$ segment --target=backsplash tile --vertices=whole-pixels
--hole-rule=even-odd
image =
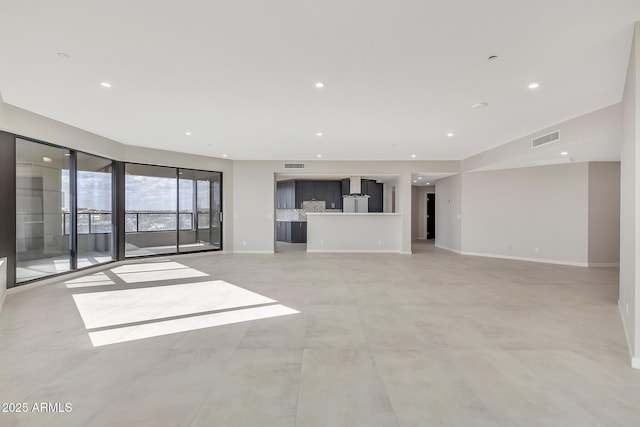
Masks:
[[[276,220],[283,221],[306,221],[308,212],[316,213],[321,212],[341,212],[341,209],[327,209],[325,201],[303,201],[302,209],[276,209]]]

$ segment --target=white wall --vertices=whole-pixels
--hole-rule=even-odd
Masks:
[[[307,252],[364,252],[402,253],[402,214],[383,213],[361,214],[308,214],[307,235]]]
[[[549,166],[466,173],[462,190],[463,234],[462,253],[580,265],[587,265],[588,259],[588,163]]]
[[[525,259],[581,265],[588,265],[588,168],[587,163],[573,164],[466,173],[462,192],[463,235],[462,248],[463,253],[510,258]]]
[[[273,253],[275,245],[275,179],[272,162],[262,161],[238,161],[234,163],[233,182],[233,221],[234,253]]]
[[[588,167],[588,174],[589,192],[588,201],[589,205],[588,218],[589,227],[588,238],[588,262],[590,266],[618,266],[619,262],[620,242],[620,162],[589,162]]]
[[[635,195],[640,189],[640,178],[638,171],[640,164],[640,151],[638,147],[640,136],[640,88],[638,84],[640,77],[640,23],[636,23],[628,69],[626,79],[622,105],[623,139],[621,156],[620,223],[620,278],[619,301],[620,309],[634,367],[640,368],[640,316],[638,316],[638,307],[640,307],[640,297],[638,276],[640,268],[637,253],[640,244],[639,231],[637,225],[640,221],[639,198]]]
[[[438,247],[460,253],[462,249],[462,185],[463,179],[461,174],[457,174],[449,177],[438,180],[435,187],[437,196],[436,207],[436,230],[435,245]]]

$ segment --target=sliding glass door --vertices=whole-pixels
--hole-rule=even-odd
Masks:
[[[178,220],[177,203],[178,199],[177,184],[177,168],[134,164],[127,163],[125,167],[125,256],[129,257],[162,254],[177,253],[177,230]]]
[[[220,249],[221,226],[220,207],[220,173],[203,171],[180,169],[179,174],[179,205],[180,211],[179,252],[183,253],[203,250]]]
[[[113,241],[112,212],[112,160],[77,152],[76,156],[77,172],[77,258],[77,267],[81,268],[110,261],[113,259],[112,245]]]
[[[18,283],[72,270],[71,269],[70,238],[64,226],[70,210],[69,150],[50,146],[20,139],[16,139],[16,148],[16,279]]]
[[[15,142],[16,177],[15,194],[16,207],[15,226],[15,283],[23,283],[128,257],[184,253],[222,249],[222,186],[222,173],[216,172],[127,163],[118,163],[109,159],[24,138],[16,137]]]

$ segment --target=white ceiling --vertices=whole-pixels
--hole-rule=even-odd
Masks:
[[[509,0],[404,0],[392,1],[366,0],[194,1],[170,2],[145,0],[97,2],[3,0],[0,9],[3,19],[0,28],[0,91],[5,102],[128,144],[236,159],[317,160],[318,153],[326,160],[410,159],[413,153],[418,160],[462,159],[554,124],[621,101],[634,21],[640,20],[640,0],[540,0],[532,3]],[[471,109],[478,102],[489,102],[486,109]],[[541,87],[533,91],[526,86],[535,80]],[[110,90],[99,86],[103,80],[112,83]],[[313,86],[318,80],[326,84],[322,90]],[[58,51],[70,55],[68,59],[59,58]],[[486,60],[491,55],[499,55],[496,61]]]

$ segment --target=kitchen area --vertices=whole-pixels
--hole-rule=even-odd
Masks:
[[[400,214],[396,213],[395,188],[393,180],[385,182],[367,177],[353,176],[349,177],[318,179],[281,177],[276,180],[275,203],[275,236],[277,252],[301,251],[312,252],[388,252],[390,241],[394,247],[400,240]],[[388,227],[390,221],[398,226]]]

